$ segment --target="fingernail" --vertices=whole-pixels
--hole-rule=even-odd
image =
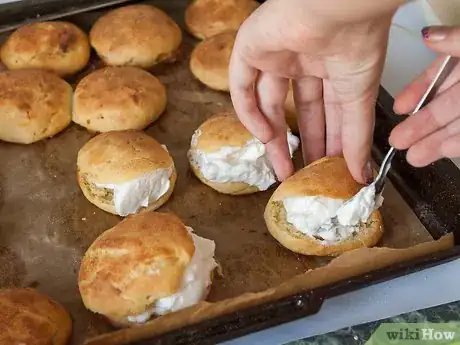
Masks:
[[[428,27],[425,27],[421,30],[423,38],[427,40],[435,42],[440,41],[445,39],[447,34],[447,30],[445,27],[439,26],[432,26]]]
[[[364,178],[366,182],[368,185],[372,183],[373,181],[373,172],[371,162],[368,162],[365,166],[363,173]]]

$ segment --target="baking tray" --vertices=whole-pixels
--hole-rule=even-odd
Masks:
[[[252,300],[252,295],[235,308],[228,308],[227,312],[201,322],[195,320],[194,324],[161,334],[136,344],[163,344],[216,343],[285,322],[316,313],[325,299],[357,289],[448,261],[460,256],[459,246],[452,249],[393,264],[389,261],[379,269],[360,274],[319,287],[291,293],[295,289],[276,290],[275,298],[261,298],[255,303],[243,303]],[[404,154],[400,153],[395,158],[390,177],[394,185],[431,236],[436,240],[448,233],[454,233],[455,242],[459,245],[460,173],[452,162],[444,160],[423,169],[413,169],[404,161]],[[136,1],[102,1],[80,0],[69,3],[61,0],[33,1],[24,0],[19,3],[8,4],[1,7],[0,16],[0,31],[5,32],[26,22],[56,18],[72,15],[69,19],[88,31],[88,23],[99,16],[101,11],[92,11],[117,4]],[[388,134],[400,118],[396,117],[391,111],[392,103],[391,98],[382,88],[377,105],[377,117],[373,157],[378,164],[388,148],[387,142]],[[136,340],[128,333],[116,332],[111,335],[96,338],[88,343],[100,345],[107,344],[125,343],[129,340]],[[38,153],[43,155],[43,164],[48,171],[59,173],[60,169],[47,155],[54,154],[46,151],[46,143],[38,143]],[[87,136],[86,131],[73,128],[51,140],[60,140],[74,130],[77,138]],[[185,1],[177,0],[158,2],[169,8],[174,8],[175,4],[183,7]],[[93,58],[87,73],[98,66],[98,60]],[[61,161],[71,164],[75,164],[72,157]],[[209,104],[209,113],[213,112],[218,106]],[[56,221],[71,222],[76,220],[59,219]],[[161,122],[153,126],[161,127]],[[82,232],[81,236],[89,235]],[[18,282],[9,282],[13,285]],[[173,319],[167,316],[166,320]]]

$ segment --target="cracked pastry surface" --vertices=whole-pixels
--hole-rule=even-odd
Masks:
[[[166,88],[155,76],[139,68],[131,67],[107,67],[95,71],[83,78],[76,87],[73,100],[73,121],[91,131],[100,132],[134,129],[141,130],[155,121],[165,110],[167,101]]]
[[[223,91],[229,91],[229,82],[228,71],[231,53],[232,51],[236,35],[236,31],[228,31],[214,36],[199,43],[192,52],[190,59],[190,68],[195,77],[204,84],[213,89]]]
[[[80,269],[78,282],[81,295],[85,306],[94,312],[102,314],[119,325],[126,325],[145,322],[154,314],[162,314],[180,309],[198,302],[206,297],[211,281],[211,274],[217,264],[214,259],[214,242],[195,235],[187,228],[177,216],[167,213],[145,212],[126,219],[99,236],[85,253]],[[205,240],[205,247],[201,246],[196,240]]]
[[[172,194],[177,176],[174,162],[167,149],[150,136],[140,131],[131,130],[127,131],[114,131],[100,134],[89,141],[80,149],[77,159],[77,176],[80,187],[85,197],[92,203],[105,211],[123,216],[139,212],[144,209],[153,210],[164,204]]]
[[[248,18],[251,13],[258,8],[259,4],[256,0],[193,0],[186,9],[185,14],[185,23],[189,32],[199,39],[205,39],[226,31],[237,31],[246,18]]]
[[[300,254],[321,256],[336,255],[349,250],[361,247],[371,247],[377,244],[383,234],[383,223],[381,215],[377,209],[380,205],[371,202],[368,197],[371,193],[366,193],[366,188],[355,181],[348,170],[345,160],[340,157],[326,157],[315,162],[300,170],[281,184],[274,193],[267,204],[264,215],[267,227],[272,236],[285,247]],[[363,193],[363,198],[356,199],[357,204],[344,206],[344,202],[359,193]],[[336,215],[339,219],[338,224],[330,221]]]
[[[179,27],[165,12],[151,5],[128,5],[110,11],[97,20],[90,32],[90,43],[100,57],[108,66],[136,66],[147,69],[160,62],[173,58],[180,45],[182,38],[182,33]]]
[[[75,25],[71,23],[62,21],[49,21],[27,24],[20,27],[11,34],[3,45],[0,53],[2,61],[8,69],[14,70],[19,69],[44,69],[55,73],[61,76],[68,76],[74,74],[84,68],[89,61],[90,53],[90,48],[87,35],[79,28]]]
[[[42,70],[16,70],[0,72],[0,140],[16,143],[29,144],[55,135],[68,126],[71,120],[72,87],[66,82],[53,73]]]
[[[58,345],[65,345],[70,337],[72,330],[72,322],[68,312],[58,303],[46,295],[30,288],[12,288],[10,289],[0,289],[0,344],[16,344],[39,345],[47,344]]]

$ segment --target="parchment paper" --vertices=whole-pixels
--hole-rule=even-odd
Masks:
[[[273,190],[249,196],[233,197],[219,194],[199,182],[189,169],[186,155],[192,133],[207,118],[218,112],[231,109],[229,94],[211,91],[194,79],[188,68],[188,56],[196,41],[185,33],[178,63],[160,65],[151,71],[166,85],[168,92],[168,104],[166,112],[145,131],[167,146],[174,159],[178,173],[178,181],[171,200],[160,210],[174,212],[200,236],[212,239],[216,242],[216,257],[222,266],[223,277],[216,277],[208,300],[218,304],[204,304],[193,310],[157,319],[153,324],[127,333],[118,333],[93,344],[119,344],[191,323],[290,293],[300,288],[319,286],[422,254],[439,250],[452,245],[451,237],[407,250],[365,250],[352,252],[335,260],[333,265],[314,271],[286,283],[290,279],[309,270],[326,265],[331,259],[308,257],[294,254],[280,246],[267,232],[263,219],[263,210]],[[81,127],[72,125],[56,137],[27,146],[4,143],[0,143],[0,287],[25,286],[35,287],[63,304],[71,313],[74,323],[72,344],[80,344],[86,339],[112,330],[103,318],[88,312],[82,304],[77,287],[77,276],[82,255],[96,237],[122,219],[104,212],[91,204],[85,199],[76,182],[76,158],[78,149],[94,135]],[[405,248],[433,239],[395,190],[389,184],[385,194],[386,200],[382,209],[386,231],[381,245],[396,248]],[[147,1],[165,9],[183,28],[183,10],[187,1]],[[87,31],[102,11],[72,17],[73,21]],[[71,82],[75,83],[85,74],[102,64],[94,57],[88,69]],[[300,151],[295,162],[300,166]]]

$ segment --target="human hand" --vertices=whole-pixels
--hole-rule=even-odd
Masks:
[[[289,79],[293,79],[294,94],[305,164],[327,155],[343,155],[354,178],[363,183],[372,179],[372,171],[369,163],[374,121],[374,107],[385,56],[391,19],[399,4],[395,0],[374,2],[359,0],[318,1],[314,0],[268,0],[247,19],[238,32],[230,64],[230,90],[236,113],[242,122],[254,136],[266,144],[267,154],[273,165],[279,180],[283,180],[293,173],[293,166],[289,154],[286,138],[286,127],[283,107],[288,88]]]
[[[410,164],[416,167],[422,167],[442,158],[452,158],[460,156],[460,65],[458,62],[445,81],[440,87],[433,100],[415,114],[404,121],[393,129],[390,138],[390,144],[398,149],[408,149],[407,159]],[[440,56],[426,71],[407,87],[401,93],[395,100],[394,109],[396,113],[405,114],[413,110],[435,76],[439,67],[445,56]],[[425,43],[428,47],[442,54],[460,57],[460,26],[458,27],[433,27],[427,28],[422,31]]]

